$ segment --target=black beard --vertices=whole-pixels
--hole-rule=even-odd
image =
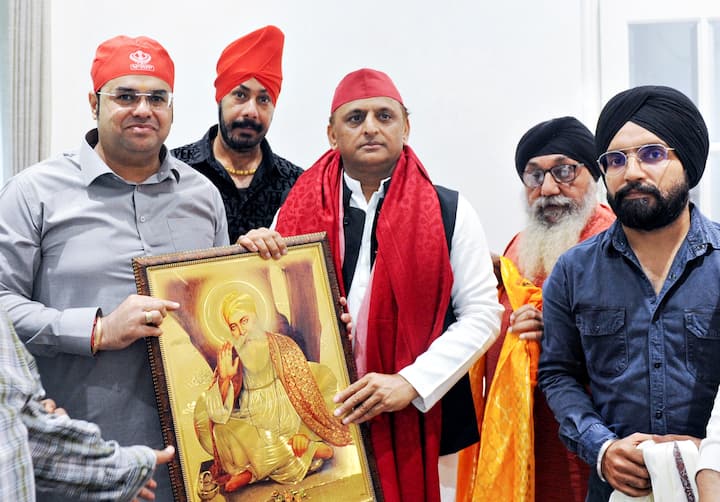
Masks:
[[[644,185],[637,181],[632,182],[618,190],[613,197],[607,193],[607,200],[617,217],[624,226],[638,230],[649,231],[665,227],[677,219],[689,202],[689,186],[686,179],[683,182],[672,187],[665,198],[656,187]],[[626,199],[627,194],[632,190],[650,195],[654,201],[646,199]]]
[[[261,143],[265,136],[262,124],[251,119],[247,119],[240,121],[234,121],[229,123],[225,122],[221,109],[219,109],[219,131],[224,142],[231,149],[237,151],[246,151],[254,148]],[[232,136],[230,132],[233,129],[239,127],[252,129],[258,134],[254,137]]]

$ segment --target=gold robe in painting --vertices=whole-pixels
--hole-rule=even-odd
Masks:
[[[263,336],[249,338],[238,351],[241,359],[242,375],[242,389],[230,388],[223,402],[217,377],[210,388],[199,397],[195,410],[195,429],[201,444],[208,453],[216,456],[224,471],[232,475],[248,470],[253,474],[252,482],[268,478],[280,483],[288,484],[300,481],[311,471],[320,468],[323,460],[312,459],[321,441],[338,447],[351,443],[350,431],[329,411],[334,407],[332,398],[337,391],[337,381],[329,368],[321,364],[309,362],[294,341],[283,335],[264,332]],[[295,434],[306,434],[311,441],[307,451],[298,458],[288,442]]]

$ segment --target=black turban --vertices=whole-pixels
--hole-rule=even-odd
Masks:
[[[596,151],[597,157],[606,152],[610,143],[619,130],[628,122],[632,122],[648,130],[666,142],[674,151],[686,171],[691,188],[697,185],[704,171],[709,149],[708,131],[705,123],[698,109],[689,98],[679,91],[665,86],[640,86],[622,92],[613,97],[604,107],[598,120],[596,131]]]
[[[515,158],[516,169],[521,179],[528,161],[534,157],[552,154],[561,154],[571,158],[585,165],[596,181],[600,175],[600,171],[596,161],[594,139],[590,130],[574,117],[567,116],[553,119],[540,123],[528,130],[519,141],[516,151]]]

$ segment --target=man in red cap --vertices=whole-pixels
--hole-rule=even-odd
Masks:
[[[266,26],[234,41],[224,49],[217,63],[216,100],[218,104],[219,122],[210,128],[201,140],[172,150],[174,156],[190,165],[206,176],[220,190],[227,214],[230,241],[235,242],[250,229],[270,226],[274,215],[303,169],[273,153],[265,137],[270,126],[282,83],[282,55],[284,40],[284,34],[275,26]]]
[[[433,185],[419,159],[407,144],[410,126],[402,98],[390,78],[382,72],[363,68],[344,77],[335,91],[327,133],[332,148],[299,178],[279,212],[276,229],[282,236],[327,231],[336,270],[341,272],[340,286],[354,321],[353,346],[359,379],[334,397],[339,406],[334,413],[346,423],[368,422],[385,501],[440,500],[438,455],[453,452],[477,440],[477,427],[466,374],[472,363],[492,344],[499,330],[501,308],[497,300],[496,282],[483,229],[469,202],[454,191]],[[278,254],[271,243],[271,254]]]
[[[86,134],[79,149],[29,167],[12,178],[0,193],[0,301],[8,311],[19,336],[34,355],[46,390],[74,417],[96,422],[106,436],[124,445],[141,443],[160,449],[163,443],[144,337],[160,336],[163,318],[179,305],[172,301],[132,294],[136,287],[130,260],[137,256],[183,251],[228,244],[225,213],[219,193],[207,179],[171,156],[163,144],[169,132],[173,114],[174,65],[164,47],[150,38],[117,36],[99,45],[91,70],[93,89],[89,94],[90,110],[98,126]],[[158,470],[157,501],[173,500],[166,467]]]

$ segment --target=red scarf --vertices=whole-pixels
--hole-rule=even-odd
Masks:
[[[374,266],[367,331],[366,362],[367,371],[393,375],[416,360],[442,332],[445,312],[449,305],[453,278],[438,197],[426,171],[411,149],[406,146],[392,174],[392,179],[376,224],[378,250]],[[399,412],[381,414],[370,422],[371,438],[385,502],[418,501],[439,501],[438,463],[441,416],[440,405],[423,414],[411,404]],[[323,231],[327,233],[341,290],[346,291],[341,277],[343,240],[340,222],[342,194],[342,164],[339,152],[330,150],[298,179],[280,211],[276,228],[283,235],[295,235]]]

